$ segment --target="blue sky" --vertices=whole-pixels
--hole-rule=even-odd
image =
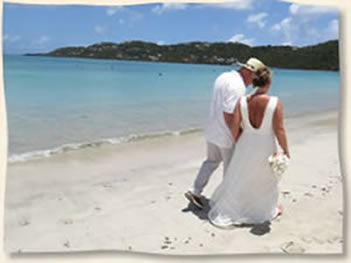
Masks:
[[[338,9],[326,6],[313,6],[301,5],[275,0],[233,0],[229,4],[149,4],[129,6],[91,6],[71,5],[59,6],[46,5],[4,4],[3,15],[3,41],[5,54],[15,54],[31,52],[45,52],[64,46],[88,45],[104,41],[121,42],[133,40],[140,40],[149,41],[161,44],[170,44],[193,41],[224,42],[241,42],[252,46],[265,45],[282,45],[304,46],[338,38]]]

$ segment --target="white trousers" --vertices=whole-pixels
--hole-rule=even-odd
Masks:
[[[192,187],[189,189],[192,193],[196,195],[200,195],[204,188],[207,184],[211,176],[220,164],[223,161],[223,176],[229,163],[233,153],[234,147],[230,148],[222,148],[214,144],[207,142],[207,159],[203,162],[199,171],[196,177]]]

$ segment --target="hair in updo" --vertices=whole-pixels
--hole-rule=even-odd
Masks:
[[[259,87],[262,88],[266,86],[267,84],[271,83],[272,78],[272,74],[271,70],[267,67],[263,67],[265,68],[258,69],[255,73],[252,82],[255,87]]]

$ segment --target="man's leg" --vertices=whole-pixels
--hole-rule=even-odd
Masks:
[[[207,145],[207,159],[203,162],[194,182],[193,185],[190,189],[191,193],[199,197],[201,193],[208,182],[210,177],[216,168],[218,167],[222,160],[222,156],[220,148],[218,146],[208,142]]]

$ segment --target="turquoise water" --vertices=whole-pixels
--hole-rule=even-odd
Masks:
[[[229,66],[180,64],[122,61],[67,58],[31,57],[11,55],[4,55],[4,75],[9,133],[9,150],[10,160],[25,159],[35,155],[49,155],[53,152],[60,152],[69,149],[100,145],[104,143],[119,143],[120,141],[134,139],[152,134],[162,134],[166,132],[186,131],[190,129],[203,127],[206,119],[214,80],[222,72],[234,69]],[[339,79],[339,72],[292,70],[273,69],[274,75],[270,93],[278,96],[283,100],[286,116],[336,109],[338,105]]]

